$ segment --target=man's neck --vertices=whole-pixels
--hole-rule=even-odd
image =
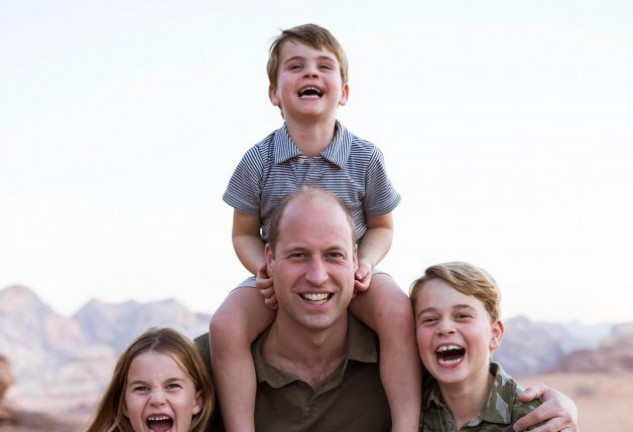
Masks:
[[[317,156],[321,152],[332,142],[335,134],[335,116],[322,121],[316,122],[312,121],[308,122],[303,122],[292,119],[286,119],[286,126],[291,139],[303,154],[309,157]]]
[[[477,417],[486,404],[489,395],[494,382],[494,378],[487,368],[486,371],[478,373],[477,376],[460,383],[452,384],[439,384],[443,399],[451,413],[455,422],[456,429],[458,430],[471,419]]]
[[[263,343],[262,354],[267,363],[278,369],[298,377],[314,389],[341,364],[346,355],[347,332],[348,321],[345,313],[342,318],[333,327],[323,330],[314,331],[300,327],[295,323],[285,322],[283,317],[277,316],[271,327],[266,339]]]

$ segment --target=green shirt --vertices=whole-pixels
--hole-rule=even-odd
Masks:
[[[336,370],[323,380],[318,387],[313,388],[295,376],[284,372],[266,363],[261,353],[261,347],[267,333],[262,334],[253,344],[252,348],[258,381],[256,400],[255,424],[258,432],[332,432],[336,431],[355,432],[386,432],[390,430],[391,422],[389,407],[380,378],[375,334],[368,328],[350,315],[347,334],[346,357]]]
[[[472,419],[462,427],[459,431],[468,431],[491,432],[503,431],[512,432],[512,427],[515,422],[540,404],[536,401],[525,404],[518,401],[517,397],[523,390],[516,381],[509,376],[499,364],[492,362],[490,366],[490,372],[495,378],[487,402],[477,417]],[[435,380],[431,380],[424,390],[422,415],[420,431],[429,432],[456,432],[454,421],[450,412],[444,403],[440,392],[439,385]]]

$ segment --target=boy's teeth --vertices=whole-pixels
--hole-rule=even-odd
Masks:
[[[444,345],[446,346],[442,346],[437,349],[437,352],[443,352],[451,350],[456,350],[460,349],[460,347],[456,345]]]

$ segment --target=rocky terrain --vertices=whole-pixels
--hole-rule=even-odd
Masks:
[[[206,331],[210,315],[193,312],[174,300],[147,303],[127,302],[119,304],[108,304],[93,300],[71,317],[62,316],[43,303],[32,290],[22,286],[11,286],[0,291],[0,357],[0,394],[0,432],[31,432],[36,431],[63,432],[80,430],[109,378],[118,354],[137,335],[152,326],[171,326],[192,338]],[[506,334],[500,348],[493,356],[513,375],[521,378],[522,383],[543,382],[559,388],[574,398],[580,409],[582,430],[629,430],[633,424],[620,428],[627,417],[624,410],[621,415],[611,412],[619,407],[621,398],[630,402],[633,398],[633,324],[587,326],[577,323],[566,324],[534,322],[523,316],[506,320]],[[596,418],[603,418],[606,413],[618,423],[613,428],[595,429],[591,422]],[[618,398],[608,399],[615,394]]]

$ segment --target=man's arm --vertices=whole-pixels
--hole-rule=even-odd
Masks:
[[[520,432],[538,424],[544,422],[543,424],[531,430],[531,432],[556,432],[560,431],[571,432],[579,432],[578,421],[578,411],[574,402],[568,397],[559,391],[551,388],[543,384],[538,384],[529,388],[518,397],[521,402],[528,402],[537,399],[542,403],[537,408],[518,420],[513,427],[516,432]]]

